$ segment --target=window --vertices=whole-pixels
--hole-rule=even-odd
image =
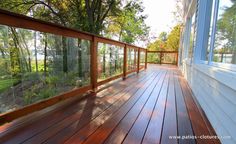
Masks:
[[[196,22],[196,17],[195,13],[194,13],[191,19],[191,27],[190,40],[189,44],[188,57],[190,59],[192,59],[193,55],[193,51],[195,44],[195,34],[196,36],[195,32]]]
[[[209,57],[210,49],[211,46],[210,46],[212,42],[210,41],[215,38],[212,36],[214,36],[213,29],[214,26],[213,25],[214,14],[215,10],[215,6],[216,0],[213,0],[212,7],[211,16],[210,25],[209,29],[211,29],[209,31],[208,44],[206,51],[205,53],[204,51],[204,55],[203,60],[209,61]]]
[[[215,10],[218,10],[218,14],[216,18],[215,19],[216,24],[215,31],[214,43],[212,46],[213,49],[212,54],[212,61],[215,62],[232,64],[236,64],[236,1],[226,0],[219,0],[219,4],[217,9]]]

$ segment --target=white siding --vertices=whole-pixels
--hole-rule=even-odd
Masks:
[[[236,88],[235,90],[236,82],[236,73],[228,71],[221,70],[204,64],[192,64],[192,65],[185,61],[182,68],[183,73],[193,91],[194,95],[200,104],[206,114],[208,118],[215,130],[218,136],[231,136],[231,139],[221,139],[222,143],[231,144],[236,144]]]

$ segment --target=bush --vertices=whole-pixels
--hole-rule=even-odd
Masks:
[[[43,90],[42,88],[38,94],[38,98],[39,96],[40,100],[43,99],[45,99],[56,95],[57,93],[57,91],[55,87],[45,87]]]
[[[25,73],[23,76],[23,80],[30,81],[35,81],[39,80],[40,75],[38,73],[34,72],[27,72],[29,73]]]
[[[28,104],[26,105],[33,103],[33,101],[34,103],[33,98],[37,96],[37,94],[35,92],[37,88],[37,86],[36,85],[32,86],[29,90],[25,90],[24,93],[23,97],[24,99],[25,104]]]
[[[46,77],[45,82],[47,83],[45,84],[56,86],[60,83],[63,78],[64,77],[60,77],[55,75],[56,76],[50,76]]]

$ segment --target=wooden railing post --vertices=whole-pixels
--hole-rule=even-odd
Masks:
[[[162,64],[162,60],[163,54],[161,50],[160,55],[160,66]]]
[[[127,46],[125,43],[124,52],[123,65],[123,80],[126,79],[127,63]]]
[[[90,52],[91,56],[90,54],[91,60],[90,69],[91,83],[93,92],[96,92],[97,90],[97,41],[95,36],[93,36],[90,47]]]
[[[147,69],[147,48],[145,51],[145,69]]]
[[[138,48],[138,58],[137,69],[137,73],[139,73],[140,63],[140,48]]]
[[[178,67],[178,56],[179,56],[177,51],[176,56],[176,64]]]

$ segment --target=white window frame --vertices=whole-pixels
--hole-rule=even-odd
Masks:
[[[194,28],[195,26],[194,30],[195,35],[194,35],[196,38],[196,23],[197,19],[196,15],[197,17],[196,9],[197,9],[196,5],[196,1],[194,0],[192,0],[190,4],[189,3],[190,7],[189,6],[188,10],[186,14],[185,20],[184,37],[183,43],[182,48],[183,46],[182,52],[183,50],[182,55],[182,61],[190,65],[192,65],[193,61],[195,47],[196,39],[195,40],[193,45],[194,45],[192,49],[192,56],[193,57],[189,58],[190,39],[192,27],[192,18],[195,12],[195,23]]]
[[[201,60],[200,58],[199,63],[204,64],[211,66],[212,66],[228,70],[235,72],[236,72],[236,64],[224,63],[219,62],[215,62],[213,61],[213,57],[215,41],[216,27],[218,15],[219,8],[219,4],[220,0],[215,0],[214,6],[212,3],[212,8],[214,8],[213,15],[213,23],[211,32],[210,45],[209,57],[208,60]],[[202,48],[203,50],[203,47]]]

